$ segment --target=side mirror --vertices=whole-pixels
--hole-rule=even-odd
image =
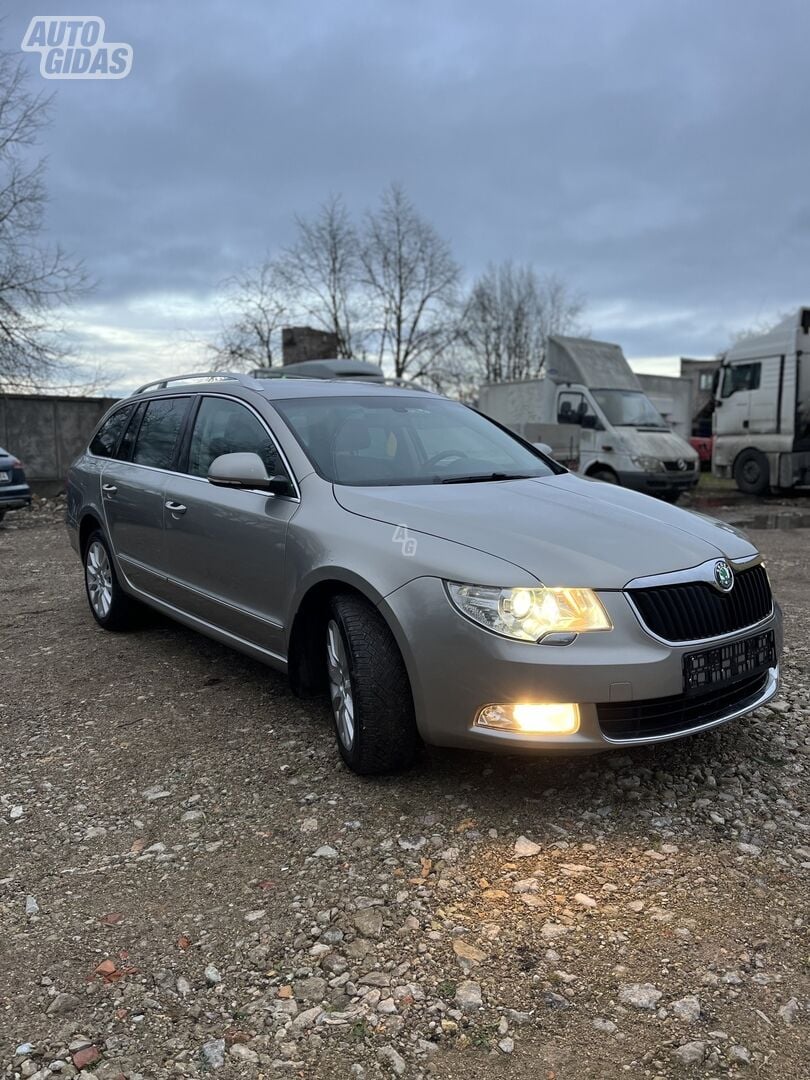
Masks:
[[[247,452],[222,454],[210,464],[207,481],[218,486],[259,490],[278,495],[291,495],[291,485],[286,476],[269,476],[262,460],[258,454]]]

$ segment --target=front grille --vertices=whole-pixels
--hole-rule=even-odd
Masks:
[[[694,461],[682,459],[684,464],[679,464],[679,460],[671,461],[664,461],[663,463],[667,471],[674,472],[692,472],[694,469]]]
[[[646,627],[653,633],[667,641],[674,642],[697,641],[721,636],[752,626],[766,618],[772,611],[772,596],[765,568],[760,565],[736,573],[734,587],[729,593],[722,593],[709,583],[695,582],[632,590],[628,593]]]
[[[602,703],[596,705],[599,724],[602,732],[607,738],[621,741],[675,735],[722,719],[756,700],[765,688],[770,674],[765,671],[698,694],[682,695],[646,700],[640,702]]]

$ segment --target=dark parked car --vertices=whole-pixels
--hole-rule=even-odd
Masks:
[[[31,504],[31,490],[27,483],[21,462],[12,454],[0,447],[0,522],[8,510],[23,508]]]

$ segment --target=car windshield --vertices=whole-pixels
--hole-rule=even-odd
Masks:
[[[622,426],[666,428],[666,422],[645,394],[640,391],[612,389],[597,389],[590,391],[610,424],[614,426]]]
[[[345,485],[382,486],[496,481],[515,478],[548,476],[564,469],[551,465],[545,457],[470,408],[442,398],[391,394],[386,396],[345,396],[278,399],[272,403],[295,435],[319,474],[333,483]]]

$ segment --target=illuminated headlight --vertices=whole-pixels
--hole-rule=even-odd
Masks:
[[[658,458],[650,456],[640,456],[631,458],[633,462],[640,470],[647,472],[656,472],[665,471],[665,466],[662,460]]]
[[[579,633],[612,629],[612,624],[600,600],[592,590],[577,588],[502,588],[452,582],[445,582],[452,604],[464,615],[497,634],[524,641],[536,642],[551,633]]]

